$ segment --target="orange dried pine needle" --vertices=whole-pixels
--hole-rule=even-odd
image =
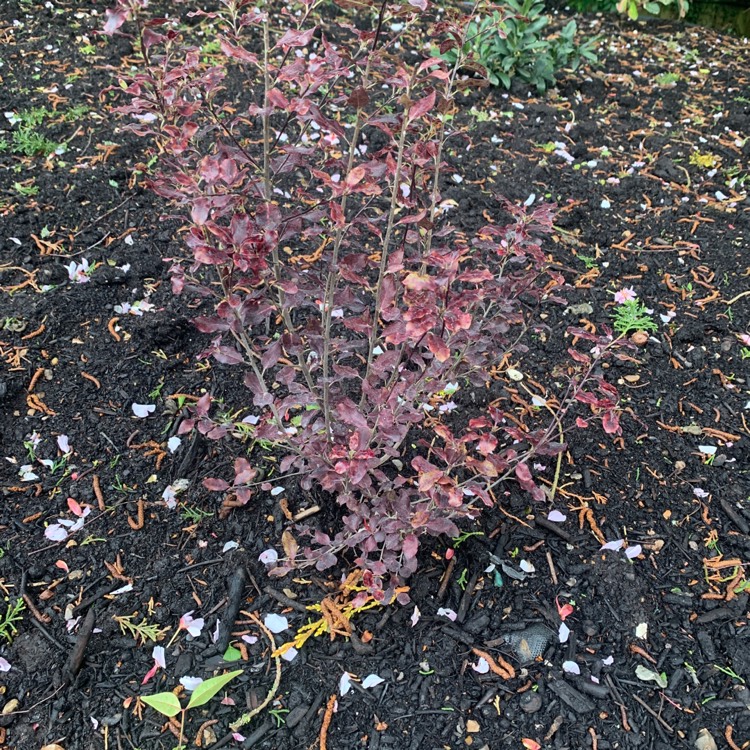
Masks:
[[[489,653],[477,648],[472,648],[472,652],[476,655],[486,660],[491,671],[506,680],[514,678],[516,675],[514,667],[500,656],[495,659]]]
[[[137,520],[133,520],[129,515],[127,518],[128,525],[134,530],[138,530],[142,529],[145,523],[145,518],[144,499],[140,497],[137,503]]]
[[[96,498],[99,510],[103,512],[107,509],[104,501],[104,497],[101,489],[100,482],[98,475],[94,475],[92,479],[93,490]]]
[[[45,368],[41,367],[37,369],[32,377],[27,390],[28,393],[32,393],[37,383],[44,373],[44,369]]]
[[[92,375],[84,371],[81,371],[81,376],[86,379],[90,381],[95,385],[97,389],[100,389],[101,387],[100,381]]]
[[[327,750],[327,738],[328,732],[337,701],[336,694],[332,694],[328,700],[321,727],[320,734],[320,750]]]
[[[122,340],[120,335],[117,332],[115,328],[116,325],[119,321],[119,317],[113,317],[108,323],[107,327],[109,332],[118,344]]]
[[[46,326],[43,322],[38,328],[31,332],[21,337],[21,341],[26,341],[34,338],[42,334],[46,330]]]

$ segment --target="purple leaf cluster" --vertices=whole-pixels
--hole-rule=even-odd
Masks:
[[[541,303],[563,281],[547,265],[541,242],[554,223],[551,206],[519,207],[498,198],[494,219],[469,238],[449,224],[442,204],[447,141],[462,135],[453,129],[457,90],[467,85],[461,70],[461,51],[470,19],[454,12],[443,18],[435,33],[458,51],[455,65],[431,56],[408,66],[397,52],[399,39],[430,9],[427,0],[377,4],[372,26],[361,29],[341,18],[334,43],[315,24],[316,1],[277,4],[286,28],[276,32],[266,11],[245,0],[222,0],[222,11],[210,14],[221,51],[208,62],[163,19],[142,20],[140,3],[129,0],[108,11],[106,33],[135,25],[134,43],[144,63],[126,84],[121,112],[161,156],[148,184],[184,217],[186,257],[172,260],[172,291],[204,302],[196,327],[211,338],[203,356],[243,368],[248,400],[259,417],[253,437],[273,443],[280,456],[279,471],[300,476],[303,489],[320,488],[345,509],[341,528],[330,533],[305,527],[294,530],[307,543],[286,545],[288,554],[271,572],[278,576],[303,563],[325,570],[347,554],[365,571],[365,584],[379,599],[389,599],[398,583],[415,571],[420,540],[424,535],[457,535],[460,519],[475,519],[482,508],[494,506],[493,488],[512,477],[538,501],[546,496],[532,474],[530,458],[560,452],[556,426],[530,433],[497,406],[456,420],[433,409],[448,387],[483,388],[505,356],[524,354],[522,339]],[[246,458],[238,458],[233,481],[209,478],[205,485],[247,503],[256,488],[256,472]],[[211,397],[203,396],[183,426],[217,440],[232,434],[232,425],[211,418]],[[571,397],[600,409],[616,432],[616,393],[602,381],[596,401],[577,384]],[[590,357],[577,354],[583,369],[590,373]]]

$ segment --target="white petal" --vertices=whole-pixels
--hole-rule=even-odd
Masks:
[[[415,605],[413,612],[410,618],[411,624],[413,628],[420,619],[421,615],[419,608]]]
[[[373,673],[364,678],[362,682],[362,688],[369,688],[374,687],[384,682],[384,679],[377,675]]]
[[[524,572],[529,573],[534,573],[535,569],[534,565],[525,559],[520,561],[519,566]]]
[[[560,625],[558,633],[560,643],[566,643],[568,640],[570,634],[570,630],[568,626],[563,622]]]
[[[267,565],[276,563],[278,559],[278,554],[276,550],[272,548],[269,548],[262,552],[258,559],[262,563]]]
[[[478,661],[471,666],[473,670],[480,674],[484,674],[488,673],[490,668],[489,663],[484,657],[480,657]]]
[[[547,520],[557,523],[561,523],[566,520],[567,516],[561,512],[557,510],[551,510],[547,517]]]
[[[624,539],[615,540],[605,543],[601,548],[601,550],[606,550],[617,551],[621,549],[624,543]]]
[[[564,671],[571,674],[580,675],[580,667],[576,662],[572,661],[565,661],[562,666]]]
[[[626,558],[633,559],[640,555],[642,551],[641,545],[634,545],[626,548],[625,552]]]
[[[174,453],[179,447],[182,441],[180,437],[176,436],[172,436],[167,442],[167,446],[170,453]]]
[[[11,665],[10,664],[7,660],[2,657],[0,657],[0,672],[7,672],[11,669]]]
[[[226,542],[222,549],[223,554],[224,553],[230,550],[238,548],[239,546],[238,542],[234,541],[230,541]]]
[[[439,608],[437,612],[437,616],[444,616],[454,622],[457,618],[456,612],[451,609],[447,608]]]
[[[351,676],[348,672],[344,672],[341,677],[339,681],[339,691],[341,696],[346,695],[351,689]]]
[[[195,690],[199,685],[203,683],[204,679],[197,677],[187,676],[180,678],[179,682],[187,691],[191,692]]]
[[[166,668],[165,655],[165,648],[162,646],[155,646],[152,651],[152,655],[156,664],[163,669]]]
[[[44,536],[51,541],[64,541],[68,536],[68,532],[61,524],[52,524],[45,529]]]
[[[133,403],[131,408],[135,416],[141,418],[145,418],[149,416],[149,414],[155,411],[155,405],[149,404],[141,404]]]
[[[290,662],[294,660],[298,654],[298,650],[292,647],[287,650],[281,657],[284,661]]]
[[[68,453],[70,450],[70,448],[68,436],[63,434],[57,437],[57,442],[58,446],[63,453]]]
[[[289,626],[287,618],[278,614],[270,613],[265,616],[264,621],[265,626],[274,634],[278,634],[287,630]]]

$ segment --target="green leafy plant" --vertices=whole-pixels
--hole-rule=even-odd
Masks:
[[[39,187],[33,184],[26,184],[16,181],[18,182],[14,182],[14,188],[18,194],[24,197],[32,197],[36,196],[39,192]]]
[[[617,10],[622,14],[627,14],[631,20],[637,20],[641,11],[645,11],[650,14],[656,16],[660,15],[663,9],[670,8],[676,9],[679,18],[684,18],[688,11],[690,6],[688,0],[618,0],[617,5]]]
[[[657,330],[657,325],[653,320],[645,305],[637,299],[630,299],[617,306],[613,314],[613,325],[615,330],[622,335],[635,331],[653,331]]]
[[[0,620],[0,637],[4,638],[8,643],[12,642],[13,638],[18,632],[16,626],[22,619],[25,606],[23,599],[19,597],[13,604],[9,603],[7,605],[5,614]]]
[[[192,693],[188,703],[184,708],[176,695],[172,692],[159,693],[148,696],[142,696],[141,700],[146,704],[166,717],[171,718],[181,713],[180,729],[177,750],[188,747],[183,743],[186,712],[193,708],[199,707],[207,703],[224,687],[238,675],[242,674],[244,670],[236,670],[204,681],[198,685]]]
[[[597,38],[590,39],[581,44],[576,43],[577,26],[575,21],[570,21],[555,38],[544,37],[543,33],[550,19],[544,12],[544,3],[539,0],[505,0],[503,12],[496,10],[489,16],[473,21],[469,26],[463,53],[467,58],[464,68],[475,70],[486,77],[492,85],[501,85],[510,89],[512,79],[518,78],[542,92],[555,83],[555,73],[559,70],[568,67],[575,70],[584,58],[593,63],[597,60],[594,50]],[[459,52],[452,49],[442,52],[443,59],[452,64],[458,59]]]
[[[680,80],[680,76],[678,73],[670,72],[665,72],[656,76],[655,79],[656,83],[660,86],[669,86],[675,84]]]
[[[570,5],[573,9],[580,13],[597,13],[595,12],[609,13],[616,12],[617,8],[617,0],[571,0]]]

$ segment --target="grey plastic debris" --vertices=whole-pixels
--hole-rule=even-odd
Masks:
[[[506,641],[514,650],[519,660],[522,664],[530,662],[543,655],[548,645],[552,640],[554,636],[553,632],[544,625],[540,623],[535,623],[521,631],[508,633],[504,636]]]

